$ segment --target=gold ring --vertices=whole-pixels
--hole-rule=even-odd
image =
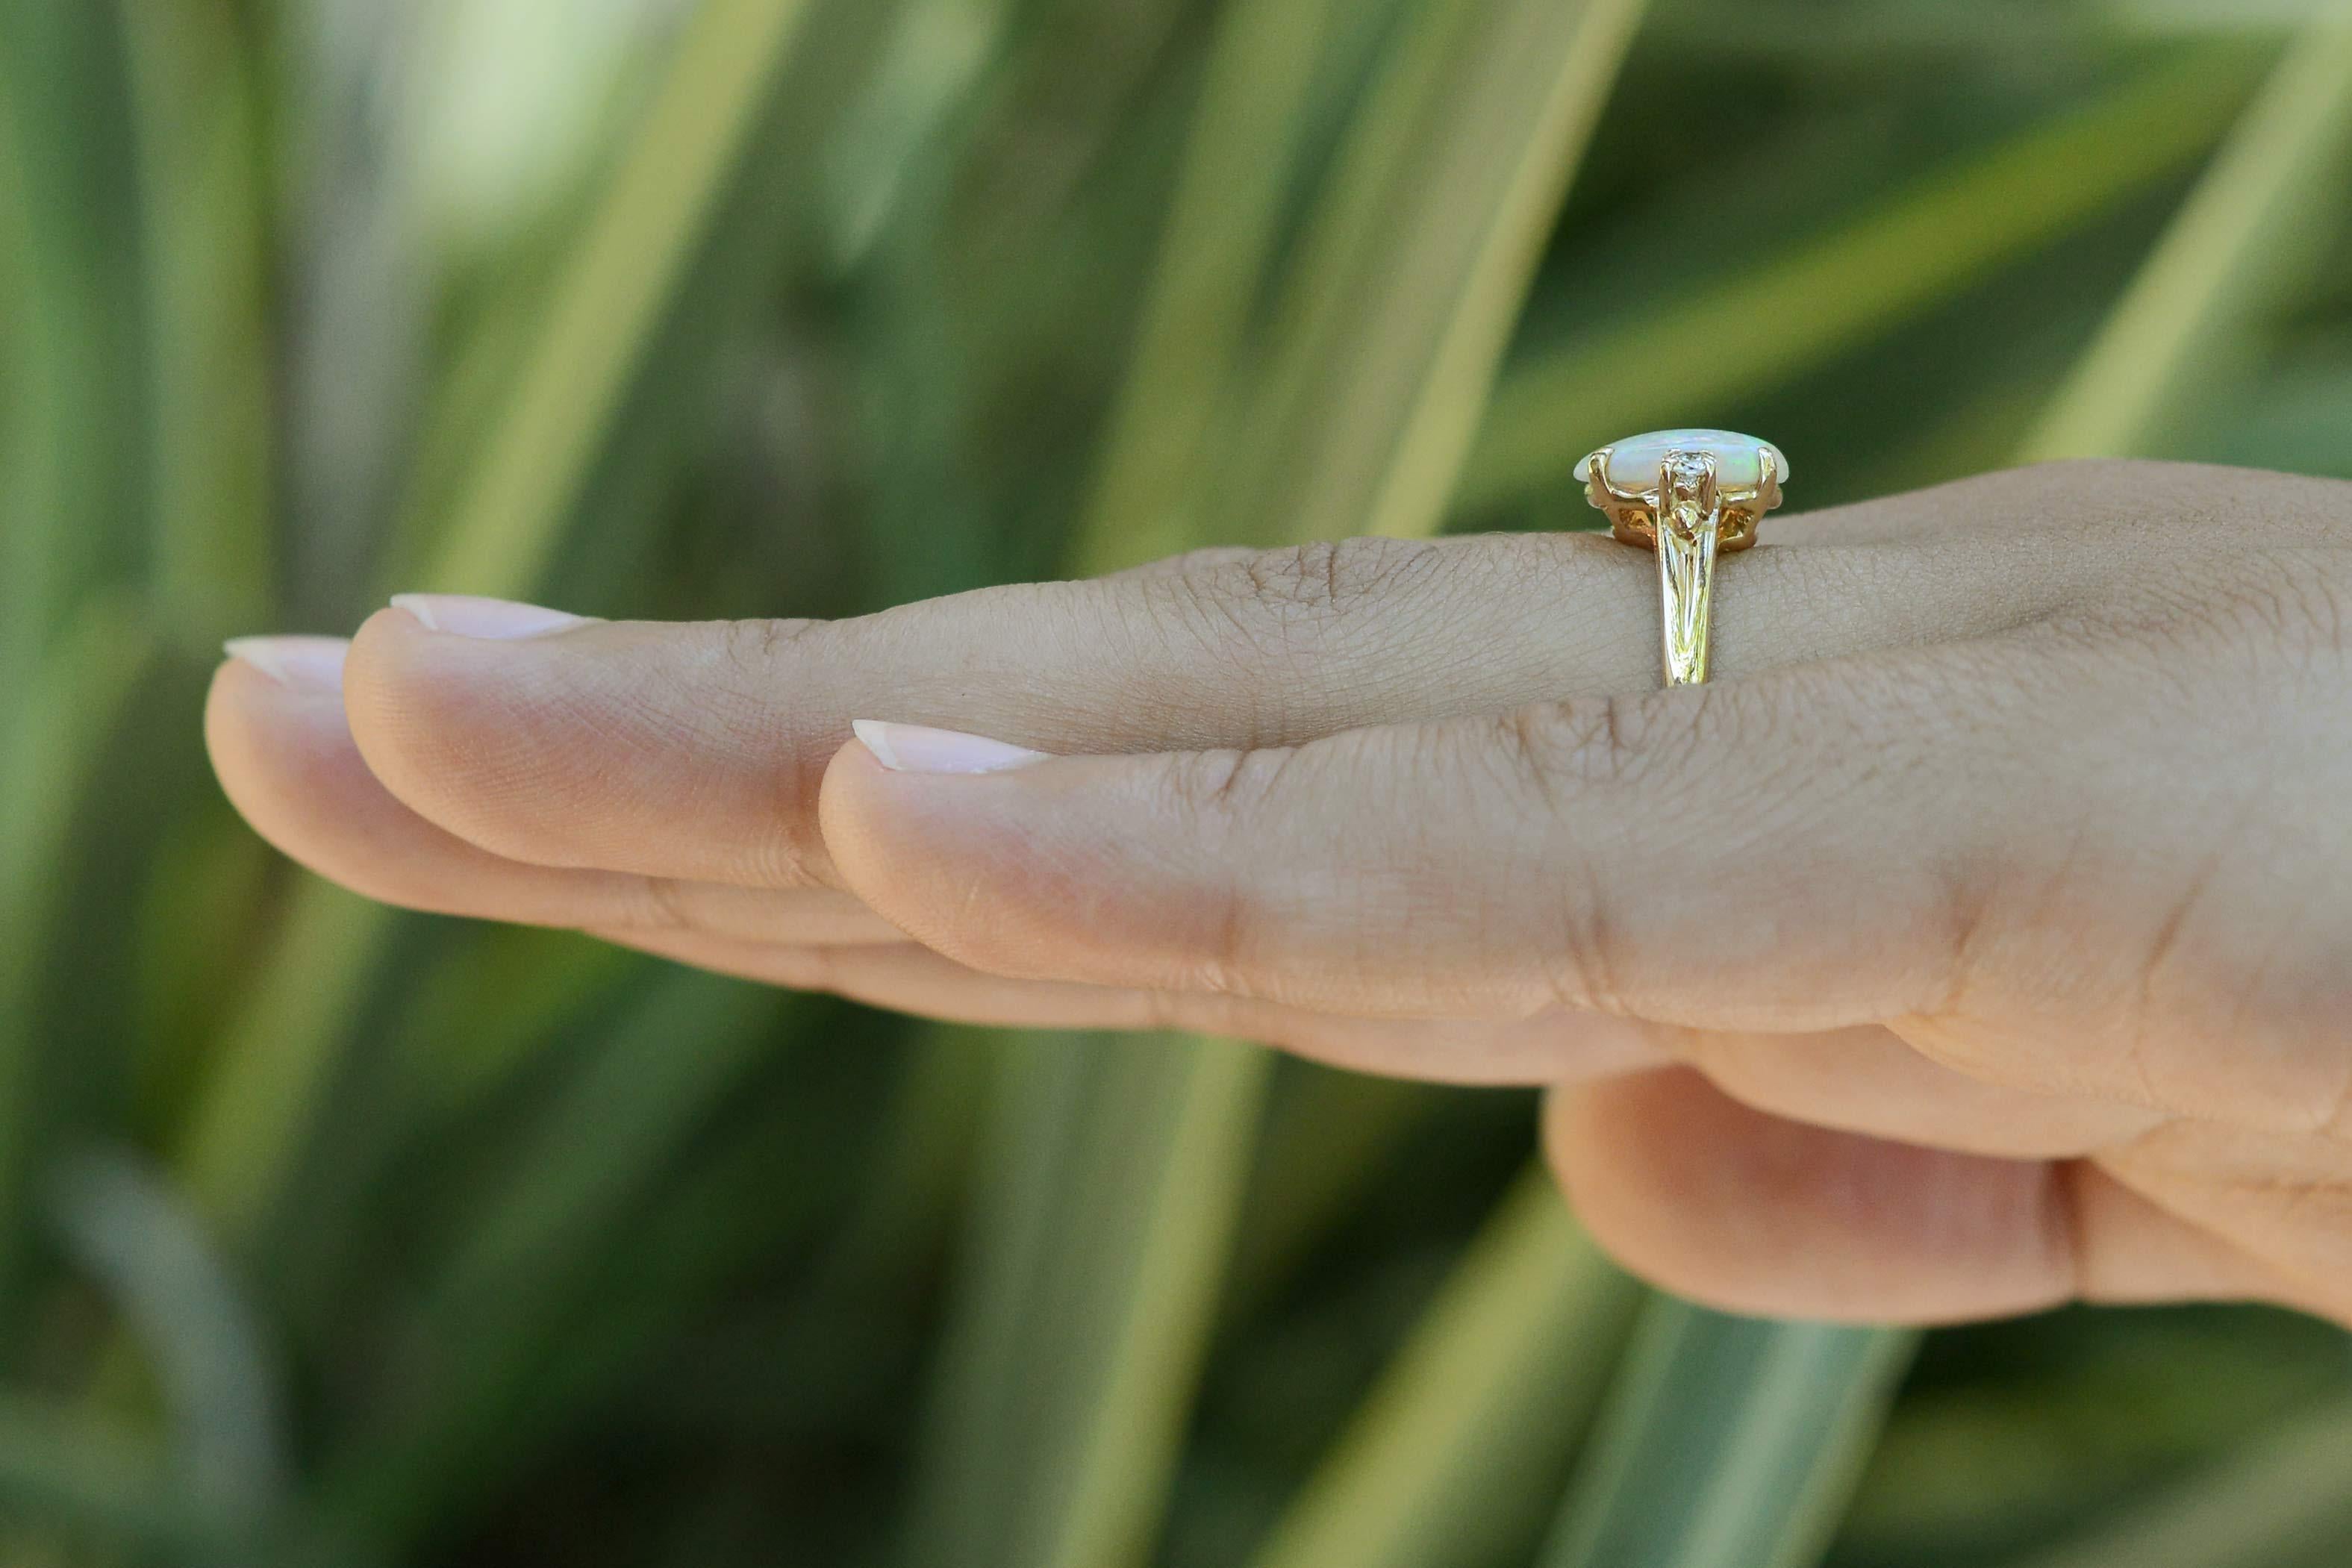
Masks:
[[[1725,430],[1684,430],[1654,432],[1612,444],[1584,457],[1573,470],[1593,506],[1610,517],[1616,539],[1657,552],[1664,618],[1664,665],[1667,685],[1696,685],[1707,680],[1714,568],[1717,556],[1752,547],[1761,517],[1780,504],[1788,464],[1777,445]]]

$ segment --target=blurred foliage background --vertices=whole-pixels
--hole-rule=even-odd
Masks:
[[[195,720],[219,638],[262,630],[347,631],[394,588],[503,593],[611,615],[845,614],[985,582],[1114,567],[1198,543],[1583,524],[1568,463],[1627,429],[1716,423],[1771,433],[1817,506],[2043,455],[2148,452],[2352,476],[2352,19],[2306,0],[0,0],[0,1565],[339,1563],[1568,1568],[2318,1568],[2352,1561],[2352,1365],[2338,1331],[2260,1310],[2085,1312],[1914,1337],[1724,1318],[1649,1294],[1593,1254],[1532,1164],[1532,1098],[1356,1080],[1224,1041],[987,1036],[675,971],[566,936],[386,915],[292,872],[240,829],[207,779]]]

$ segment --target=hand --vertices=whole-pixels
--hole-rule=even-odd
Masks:
[[[223,670],[207,715],[215,763],[239,809],[294,857],[368,894],[422,908],[580,927],[688,962],[957,1019],[1240,1033],[1380,1071],[1558,1083],[1548,1119],[1554,1159],[1588,1224],[1633,1267],[1687,1293],[1743,1311],[1934,1321],[2091,1300],[2259,1297],[2352,1317],[2352,486],[2221,470],[2105,463],[2041,468],[1784,522],[1720,574],[1714,685],[1658,692],[1652,561],[1590,535],[1210,552],[1103,581],[994,590],[844,622],[671,626],[586,622],[520,607],[443,600],[379,613],[351,645],[269,639]],[[880,726],[845,745],[854,716],[987,735],[998,744]]]

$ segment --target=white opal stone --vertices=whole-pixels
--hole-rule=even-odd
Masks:
[[[1776,445],[1748,435],[1721,430],[1675,429],[1643,434],[1610,444],[1609,476],[1621,490],[1643,491],[1654,489],[1664,459],[1675,451],[1712,454],[1717,459],[1717,484],[1726,490],[1751,489],[1761,484],[1761,453],[1772,452],[1780,478],[1785,483],[1790,476],[1787,459]],[[1590,479],[1591,455],[1580,460],[1573,472],[1580,482]]]

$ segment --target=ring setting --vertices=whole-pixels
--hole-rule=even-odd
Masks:
[[[1664,675],[1668,685],[1696,685],[1707,679],[1713,584],[1717,557],[1753,546],[1762,517],[1780,504],[1789,465],[1779,448],[1769,442],[1727,431],[1683,429],[1650,433],[1611,444],[1583,458],[1574,471],[1593,506],[1609,517],[1617,540],[1656,551],[1660,571]]]

